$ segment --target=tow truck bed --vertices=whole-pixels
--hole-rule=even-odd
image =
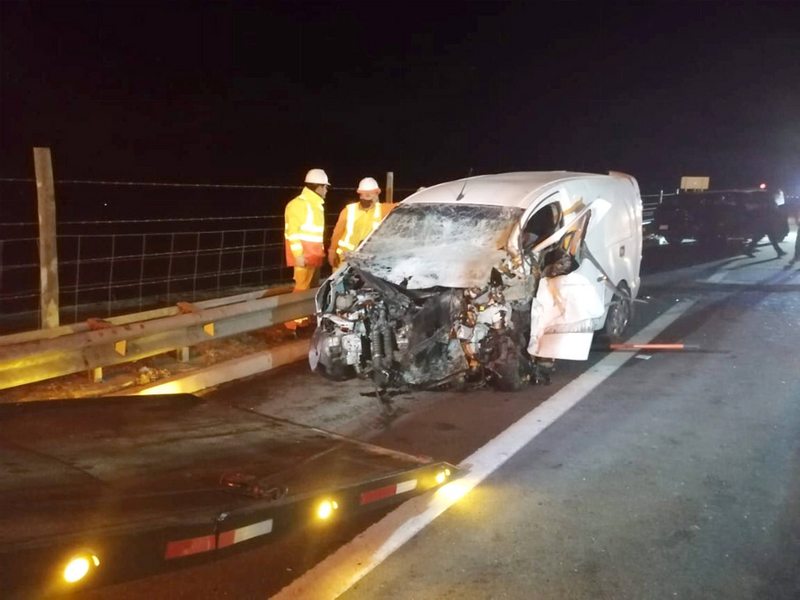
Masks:
[[[5,585],[14,580],[23,586],[33,581],[46,581],[48,592],[65,585],[59,579],[67,560],[76,553],[87,552],[101,562],[91,579],[128,577],[194,556],[214,554],[238,543],[269,539],[281,531],[313,523],[319,504],[327,500],[338,517],[398,501],[442,483],[442,472],[455,473],[453,466],[379,447],[243,409],[184,394],[167,396],[76,399],[0,405],[0,446],[2,453],[0,483],[0,577]]]

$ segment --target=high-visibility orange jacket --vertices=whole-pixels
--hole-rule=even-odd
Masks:
[[[356,248],[365,237],[378,226],[384,217],[394,208],[394,204],[375,202],[373,206],[366,209],[362,208],[360,202],[354,202],[345,206],[340,213],[332,235],[330,249],[338,254],[340,259],[343,254]]]
[[[323,244],[324,224],[324,199],[305,186],[300,194],[288,203],[285,210],[285,251],[287,264],[295,267],[295,257],[303,255],[306,267],[318,267],[323,265],[325,256]]]

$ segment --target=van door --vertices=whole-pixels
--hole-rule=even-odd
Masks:
[[[603,208],[594,202],[588,204],[578,203],[573,210],[564,212],[562,226],[533,247],[533,252],[540,257],[541,276],[531,308],[531,328],[528,351],[531,356],[556,359],[587,360],[594,332],[602,326],[605,313],[605,281],[599,270],[583,253],[583,243],[592,215],[593,208]]]

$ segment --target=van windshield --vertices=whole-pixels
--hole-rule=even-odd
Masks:
[[[402,204],[389,214],[375,233],[368,238],[358,253],[377,255],[390,253],[413,248],[467,245],[496,251],[504,247],[511,230],[521,217],[523,210],[515,207],[457,204]]]

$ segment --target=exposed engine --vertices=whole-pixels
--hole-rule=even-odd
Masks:
[[[381,388],[424,388],[487,382],[501,389],[517,389],[528,383],[535,370],[525,351],[530,323],[531,289],[515,294],[515,289],[527,284],[511,272],[503,273],[495,269],[484,288],[435,288],[408,290],[350,265],[343,276],[325,284],[329,289],[323,290],[327,304],[322,311],[309,356],[312,368],[333,379],[344,379],[356,375],[370,378]]]

